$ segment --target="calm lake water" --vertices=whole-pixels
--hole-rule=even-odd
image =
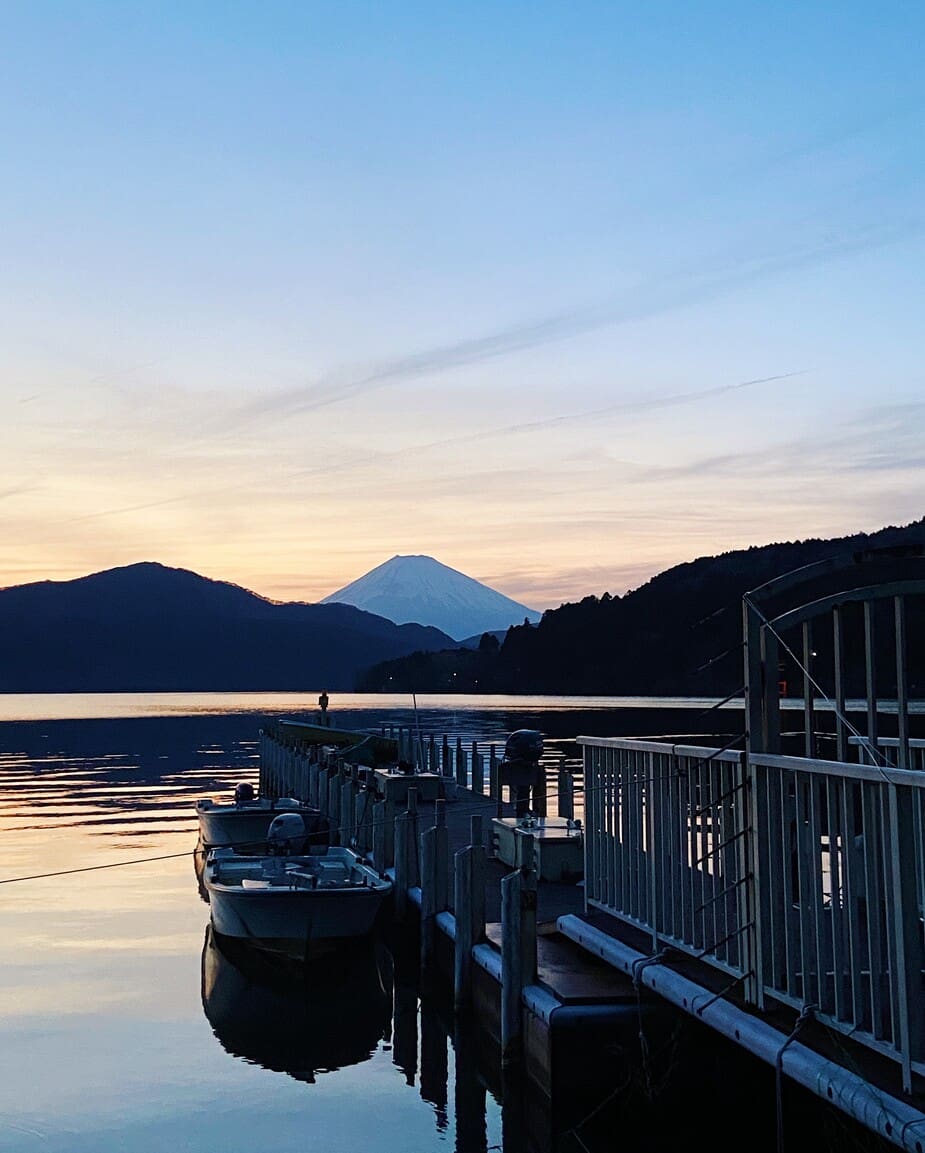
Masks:
[[[590,1153],[611,1148],[620,1117],[605,1109],[585,1131],[553,1137],[517,1088],[502,1093],[489,1061],[465,1048],[457,1057],[451,1014],[418,993],[412,967],[381,945],[344,963],[295,981],[217,949],[208,932],[208,908],[199,897],[191,853],[197,836],[192,804],[200,797],[227,793],[239,779],[256,779],[257,732],[264,716],[310,714],[316,700],[295,694],[0,695],[0,880],[65,870],[94,869],[70,875],[0,884],[0,1152],[5,1153],[230,1153],[370,1150],[395,1153],[429,1150]],[[564,746],[578,732],[609,734],[644,706],[636,700],[622,711],[606,698],[419,698],[422,730],[500,741],[515,727],[539,727]],[[408,698],[334,696],[333,715],[342,728],[411,722]],[[624,1128],[622,1143],[633,1152],[661,1147],[657,1134]],[[715,1150],[741,1147],[733,1130],[712,1141]],[[678,710],[693,715],[708,702],[685,701]],[[97,866],[140,860],[146,862],[102,870]]]

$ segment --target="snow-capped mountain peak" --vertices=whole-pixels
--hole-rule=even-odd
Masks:
[[[397,555],[324,599],[322,603],[343,602],[382,616],[398,624],[417,623],[436,626],[456,639],[463,639],[482,632],[503,629],[528,619],[536,622],[540,614],[466,575],[425,555]]]

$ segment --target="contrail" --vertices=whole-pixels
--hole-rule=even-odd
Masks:
[[[637,289],[637,302],[623,306],[603,305],[565,312],[489,334],[404,356],[364,370],[353,379],[332,376],[315,384],[299,386],[253,402],[230,415],[235,424],[275,415],[293,415],[319,409],[389,386],[480,363],[592,333],[598,330],[652,317],[729,293],[734,289],[792,271],[843,258],[902,240],[923,227],[919,221],[909,221],[860,229],[810,245],[800,245],[784,251],[747,257],[707,275],[696,269],[667,276]]]
[[[416,453],[503,436],[522,433],[619,412],[636,413],[674,407],[804,375],[811,370],[803,369],[685,393],[673,393],[630,401],[620,401],[598,408],[559,414],[546,418],[483,430],[473,433],[420,444],[389,452],[375,454],[374,462],[381,463],[396,459],[404,459]],[[219,496],[251,487],[251,482],[192,493],[99,511],[72,518],[71,521],[87,521],[152,509],[204,497]],[[291,472],[292,477],[328,476],[335,473],[353,471],[357,466],[370,463],[369,458],[351,458],[334,463]]]
[[[685,393],[676,393],[633,401],[621,401],[597,408],[561,414],[532,421],[520,422],[472,433],[409,446],[403,449],[377,455],[376,459],[405,458],[410,454],[532,431],[619,412],[638,413],[673,407],[807,374],[811,369],[803,369]],[[306,470],[297,475],[317,475],[352,467],[353,462],[345,462],[339,466]]]

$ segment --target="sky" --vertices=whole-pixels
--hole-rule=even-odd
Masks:
[[[917,3],[804,2],[496,3],[49,3],[6,0],[0,29],[0,585],[70,577],[146,559],[183,567],[281,599],[317,600],[395,554],[426,553],[536,608],[634,587],[673,563],[754,544],[873,530],[925,515],[925,196],[925,7]]]

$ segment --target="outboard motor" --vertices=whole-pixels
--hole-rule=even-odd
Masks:
[[[275,816],[269,826],[267,838],[268,849],[269,855],[280,856],[300,855],[304,850],[306,835],[306,828],[302,817],[299,813],[287,812]]]
[[[540,783],[542,771],[540,761],[543,751],[543,737],[541,731],[522,729],[511,733],[505,744],[504,758],[500,766],[500,781],[502,785],[508,785],[514,793],[516,817],[524,817],[530,810],[530,792]]]
[[[510,734],[505,744],[504,757],[505,761],[516,761],[521,760],[538,764],[543,754],[543,734],[538,730],[521,729]]]
[[[234,803],[239,806],[251,804],[255,803],[255,792],[253,786],[248,782],[241,782],[236,785],[234,793]]]

